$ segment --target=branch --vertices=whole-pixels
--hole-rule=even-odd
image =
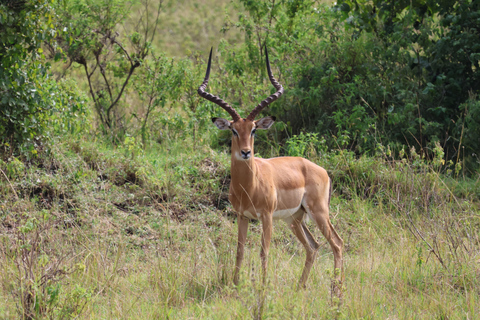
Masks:
[[[5,177],[11,188],[17,200],[19,199],[19,198],[12,184],[3,170],[0,167],[0,170]]]
[[[111,102],[113,100],[113,96],[111,91],[111,87],[105,74],[105,70],[102,65],[99,61],[99,56],[97,55],[95,55],[96,60],[103,78],[106,84],[107,88],[110,98]]]
[[[134,65],[134,62],[132,60],[130,55],[127,50],[123,47],[121,43],[117,41],[115,37],[113,37],[110,35],[101,33],[99,30],[94,30],[94,32],[95,32],[110,40],[113,43],[119,46],[120,48],[124,53],[132,66]]]
[[[127,57],[131,65],[132,66],[139,62],[133,62],[130,55],[127,51],[122,45],[122,44],[118,42],[115,38],[109,38],[112,42],[113,43],[119,46],[124,53]]]
[[[111,110],[116,104],[120,98],[131,76],[136,68],[140,66],[140,64],[137,60],[137,62],[131,66],[129,73],[121,89],[121,90],[117,96],[117,97],[113,103],[109,106],[107,110],[107,114],[109,114]]]
[[[163,0],[161,0],[159,3],[159,5],[157,11],[157,16],[155,21],[155,25],[153,31],[150,42],[153,42],[154,37],[156,33],[156,31],[158,24],[159,19],[158,19],[159,17],[161,8],[163,4]]]
[[[107,123],[106,123],[101,109],[94,93],[93,90],[92,84],[90,79],[92,74],[95,69],[89,74],[88,71],[87,63],[85,61],[84,68],[86,73],[91,95],[94,102],[95,109],[97,110],[98,115],[99,115],[102,122],[102,124],[108,124],[106,125],[110,127],[111,126]]]
[[[420,237],[427,245],[430,249],[432,253],[436,256],[437,259],[446,270],[446,267],[444,263],[442,258],[440,257],[436,251],[430,244],[422,235],[417,228],[413,222],[409,213],[410,212],[406,212],[406,216],[407,215],[412,226]]]
[[[153,105],[153,101],[155,97],[154,95],[151,95],[149,101],[147,108],[147,110],[142,126],[142,130],[145,130],[148,119],[150,113],[153,108],[152,105]]]

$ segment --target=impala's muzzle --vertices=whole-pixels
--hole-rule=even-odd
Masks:
[[[242,159],[245,159],[246,160],[250,158],[251,156],[251,150],[247,150],[243,149],[245,150],[241,150],[241,155]]]

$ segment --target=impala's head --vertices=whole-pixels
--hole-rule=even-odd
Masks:
[[[259,104],[252,111],[245,119],[242,119],[235,109],[218,97],[211,94],[205,91],[209,78],[213,47],[210,54],[205,78],[198,90],[199,95],[208,100],[217,104],[227,111],[232,117],[231,121],[221,118],[212,118],[212,120],[220,130],[232,130],[232,155],[239,160],[247,160],[253,157],[253,150],[254,134],[257,129],[267,129],[271,127],[275,121],[275,117],[269,116],[256,121],[255,118],[260,112],[264,108],[282,95],[284,90],[282,86],[274,78],[272,74],[269,62],[267,49],[265,47],[267,69],[268,75],[271,82],[277,91]]]
[[[221,118],[212,118],[212,120],[220,130],[231,130],[232,134],[232,154],[239,160],[249,160],[253,155],[253,148],[255,133],[256,130],[261,129],[267,129],[271,127],[275,121],[275,117],[269,116],[256,121],[252,121],[247,119],[240,119],[237,121],[231,121]]]

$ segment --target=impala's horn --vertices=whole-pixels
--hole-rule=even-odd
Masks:
[[[232,107],[227,103],[223,100],[218,97],[207,92],[205,90],[207,86],[209,79],[210,72],[213,47],[212,48],[210,52],[208,64],[206,73],[205,78],[202,84],[198,89],[198,94],[204,98],[218,105],[227,111],[232,117],[234,122],[235,122],[241,118],[234,108]]]
[[[274,94],[270,95],[267,99],[263,100],[260,104],[255,107],[252,112],[248,115],[247,119],[251,121],[253,121],[258,114],[259,114],[261,110],[271,103],[278,99],[283,93],[284,91],[283,86],[276,81],[272,74],[269,61],[267,48],[265,46],[266,60],[267,70],[269,78],[272,84],[277,90]]]

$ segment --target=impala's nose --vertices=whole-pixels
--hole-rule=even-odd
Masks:
[[[241,150],[241,155],[243,159],[249,159],[251,155],[251,150]]]

